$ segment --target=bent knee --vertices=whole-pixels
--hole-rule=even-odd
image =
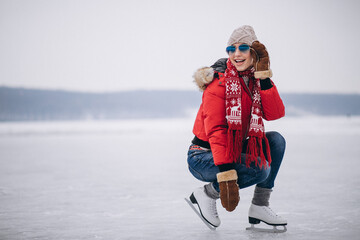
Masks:
[[[286,144],[286,140],[285,139],[280,133],[275,131],[271,131],[266,133],[266,136],[269,142],[270,146],[270,148],[274,148],[280,150],[285,151]]]
[[[271,167],[266,167],[268,168],[261,168],[261,169],[257,174],[258,182],[262,182],[266,180],[268,177],[270,173]]]

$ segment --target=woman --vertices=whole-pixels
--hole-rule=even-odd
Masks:
[[[194,75],[195,81],[203,93],[202,102],[196,118],[193,130],[195,136],[189,149],[188,156],[189,171],[198,179],[210,183],[195,190],[190,197],[191,204],[198,205],[200,216],[205,221],[215,228],[221,224],[217,213],[216,200],[220,198],[223,207],[228,211],[234,211],[240,199],[238,190],[256,184],[253,198],[249,211],[249,222],[254,225],[262,221],[271,225],[287,225],[286,220],[274,213],[269,207],[269,199],[285,150],[285,140],[278,132],[265,132],[263,120],[275,120],[283,117],[285,113],[282,101],[274,84],[269,78],[273,76],[270,67],[268,53],[264,45],[259,42],[251,26],[243,26],[235,30],[230,37],[226,50],[229,58],[220,59],[210,68],[199,69]]]

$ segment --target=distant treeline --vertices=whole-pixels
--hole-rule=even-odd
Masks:
[[[88,93],[64,91],[52,90],[43,90],[19,88],[0,87],[0,121],[57,120],[105,119],[146,118],[169,118],[184,117],[198,108],[201,102],[201,92],[195,91],[176,91],[172,90],[156,91],[131,91],[108,93]],[[285,105],[287,115],[304,115],[308,114],[321,115],[360,115],[360,94],[281,94]]]

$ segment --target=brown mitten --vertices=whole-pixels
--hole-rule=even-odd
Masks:
[[[234,210],[237,206],[240,199],[239,194],[239,187],[237,183],[237,179],[238,179],[236,170],[232,169],[227,171],[218,173],[217,175],[217,179],[219,184],[220,192],[220,197],[222,205],[226,210],[230,212]]]
[[[256,79],[262,79],[271,78],[272,76],[272,72],[270,68],[270,64],[269,55],[264,45],[258,41],[255,41],[251,46],[252,51],[251,52],[252,57],[254,61],[255,72],[254,75]]]

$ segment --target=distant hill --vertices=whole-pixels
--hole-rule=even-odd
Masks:
[[[160,91],[131,91],[108,93],[88,93],[64,91],[52,90],[43,90],[19,88],[0,87],[0,121],[68,120],[97,119],[151,118],[171,118],[184,117],[197,110],[201,102],[202,93],[197,91],[176,91],[172,90]],[[281,94],[285,105],[287,115],[305,115],[309,114],[322,115],[360,115],[360,94],[354,94],[348,95],[344,94]]]
[[[111,93],[88,93],[64,91],[0,87],[0,121],[35,120],[66,120],[89,119],[110,119],[133,118],[172,118],[185,116],[190,109],[199,107],[201,99],[201,93],[194,91],[131,91]]]
[[[283,100],[286,108],[287,115],[306,115],[310,114],[315,115],[320,115],[333,116],[344,115],[349,116],[356,115],[360,115],[360,94],[315,94],[280,94]]]

